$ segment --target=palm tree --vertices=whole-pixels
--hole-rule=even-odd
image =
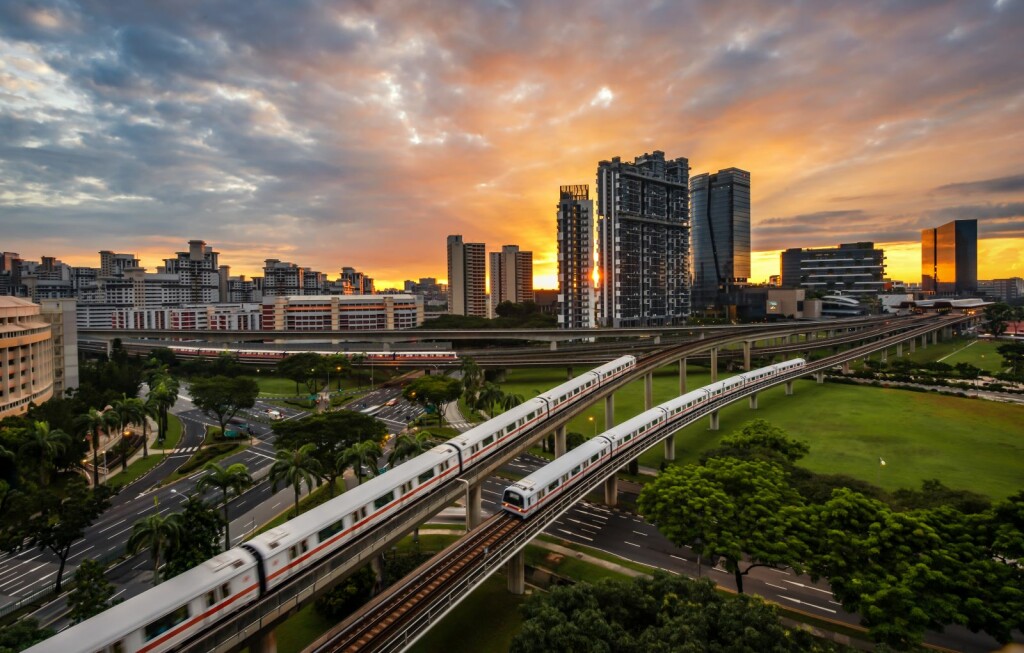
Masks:
[[[305,483],[308,487],[319,486],[322,481],[321,466],[314,456],[315,447],[312,443],[301,446],[298,450],[282,450],[277,452],[276,460],[271,467],[269,475],[272,483],[272,492],[276,492],[279,481],[291,486],[294,490],[295,500],[295,515],[299,515],[299,497],[302,484]]]
[[[225,529],[225,552],[230,548],[229,521],[228,514],[229,492],[233,492],[236,496],[240,496],[245,490],[253,484],[253,480],[244,464],[240,463],[233,464],[225,468],[216,463],[210,462],[203,469],[208,473],[200,479],[196,486],[197,492],[202,493],[208,487],[213,487],[221,490]]]
[[[129,406],[129,411],[132,423],[141,424],[142,430],[143,458],[148,458],[148,418],[151,417],[157,418],[159,414],[158,408],[156,403],[148,395],[146,400],[139,398],[132,398],[128,400]]]
[[[124,428],[126,424],[132,423],[138,419],[138,410],[133,402],[138,400],[135,398],[129,398],[123,393],[121,399],[115,400],[112,404],[112,412],[117,416],[119,431],[119,436],[118,447],[121,457],[122,471],[126,471],[128,455],[128,442],[125,438]]]
[[[93,453],[93,486],[97,488],[99,484],[98,465],[98,457],[100,432],[107,430],[116,423],[116,417],[111,411],[103,412],[91,407],[88,412],[78,417],[75,424],[81,432],[91,436]]]
[[[59,429],[51,429],[48,423],[43,421],[36,421],[28,431],[28,437],[18,450],[19,459],[30,462],[38,468],[40,485],[46,487],[55,459],[65,452],[70,444],[70,436]]]
[[[154,514],[135,522],[126,546],[129,551],[134,554],[145,548],[150,548],[153,562],[153,585],[160,583],[159,570],[162,553],[167,550],[176,546],[180,539],[181,528],[178,514],[172,514],[165,518],[158,514]]]
[[[177,401],[178,393],[180,389],[180,384],[176,378],[170,375],[159,377],[156,381],[156,385],[150,387],[150,396],[154,397],[154,401],[157,406],[159,415],[158,422],[158,440],[162,442],[166,438],[168,409]]]
[[[379,458],[383,455],[380,444],[373,440],[367,440],[352,445],[340,453],[338,462],[340,468],[351,467],[357,478],[357,484],[361,484],[363,477],[363,467],[369,468],[371,476],[375,472]]]
[[[512,393],[504,395],[501,403],[504,410],[509,410],[523,403],[524,399],[523,395]]]
[[[492,419],[495,415],[495,405],[501,405],[506,395],[497,384],[489,383],[483,383],[483,387],[478,391],[477,400],[473,407],[477,409],[485,408]]]
[[[394,448],[389,456],[389,464],[394,465],[396,461],[399,462],[415,457],[428,450],[433,446],[432,434],[427,431],[421,431],[417,433],[406,433],[401,435],[396,438]]]

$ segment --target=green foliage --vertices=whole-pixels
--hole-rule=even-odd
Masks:
[[[743,576],[756,566],[793,567],[799,571],[807,550],[802,514],[802,498],[788,484],[787,474],[781,466],[765,461],[720,458],[709,460],[705,466],[690,465],[668,468],[642,490],[637,501],[639,512],[657,524],[659,531],[678,546],[691,545],[701,556],[722,558],[728,571],[733,573],[739,593],[743,592]]]
[[[456,401],[462,393],[462,384],[459,380],[443,376],[423,376],[406,385],[403,391],[403,397],[409,400],[434,409],[438,413],[439,425],[443,425],[443,417],[446,406],[452,401]]]
[[[982,513],[991,507],[991,502],[987,497],[968,490],[957,490],[946,487],[939,479],[930,479],[922,482],[922,487],[920,491],[909,489],[899,489],[892,493],[892,506],[898,510],[906,510],[936,508],[948,506],[966,514]]]
[[[533,594],[521,608],[525,621],[512,643],[509,653],[546,653],[552,651],[616,653],[701,653],[706,651],[769,652],[806,652],[835,650],[830,644],[816,640],[805,632],[788,630],[780,624],[775,608],[760,599],[745,596],[727,597],[720,595],[709,580],[698,581],[659,573],[652,578],[636,578],[629,582],[610,580],[554,588],[549,594]]]
[[[74,575],[75,587],[68,595],[67,602],[70,610],[69,615],[74,625],[102,612],[114,604],[110,601],[114,594],[114,587],[105,577],[103,564],[91,559],[83,559]]]
[[[346,410],[339,410],[306,417],[300,420],[276,422],[273,429],[278,436],[275,442],[275,448],[279,450],[296,450],[307,444],[314,445],[313,455],[319,463],[322,471],[329,484],[329,493],[333,496],[335,481],[344,471],[344,467],[339,467],[337,462],[340,454],[352,445],[365,440],[379,441],[386,435],[386,428],[383,423],[371,416],[358,412]]]
[[[203,466],[215,458],[228,454],[240,449],[241,445],[234,443],[227,442],[203,446],[191,459],[178,468],[176,474],[181,475],[188,474],[197,469]]]
[[[318,376],[321,372],[324,364],[323,357],[318,354],[310,352],[305,352],[287,356],[278,363],[276,369],[278,374],[295,382],[296,394],[299,394],[299,384],[306,384],[307,394],[313,394],[319,390]]]
[[[294,515],[299,515],[299,497],[302,484],[306,483],[307,487],[319,486],[323,478],[321,466],[315,456],[315,444],[306,444],[296,450],[279,450],[276,455],[276,459],[271,467],[269,475],[272,485],[272,491],[276,493],[279,482],[290,486],[294,489],[295,503]]]
[[[421,431],[414,433],[403,433],[396,438],[391,454],[389,456],[389,463],[393,466],[396,464],[415,457],[428,450],[434,446],[434,439],[432,434],[427,431]]]
[[[38,621],[33,618],[24,618],[0,629],[0,653],[17,653],[56,634],[52,629],[40,627]]]
[[[723,457],[731,457],[749,460],[763,460],[785,464],[791,464],[809,454],[809,446],[804,442],[789,438],[784,430],[762,419],[756,419],[746,423],[736,432],[721,439],[719,447],[705,452],[702,458],[702,463],[710,458]]]
[[[174,515],[178,528],[177,538],[166,552],[166,563],[161,570],[162,577],[166,580],[186,571],[217,555],[220,551],[220,536],[222,528],[226,531],[226,523],[218,514],[216,509],[197,497],[190,497],[182,503],[182,511]]]
[[[229,550],[231,546],[230,541],[230,521],[228,513],[229,494],[240,495],[253,484],[253,479],[244,464],[240,463],[233,464],[226,468],[211,462],[204,467],[206,474],[198,480],[196,487],[197,492],[202,493],[206,488],[211,487],[220,490],[222,495],[223,521],[225,542],[224,551]]]
[[[1005,365],[1010,368],[1010,373],[1013,378],[1017,379],[1024,376],[1024,342],[1013,342],[1001,345],[996,349],[1002,357]]]
[[[329,591],[315,602],[315,610],[323,617],[338,621],[342,620],[360,607],[373,596],[373,592],[375,585],[375,573],[367,566],[359,569],[343,583]]]
[[[374,440],[368,440],[354,444],[337,455],[336,466],[340,469],[352,468],[360,485],[364,476],[364,468],[368,470],[370,476],[376,475],[378,461],[382,455],[382,448],[379,442]]]
[[[163,554],[178,545],[182,534],[181,519],[177,513],[165,517],[159,514],[152,514],[135,522],[125,548],[133,554],[148,548],[153,562],[153,584],[157,585],[160,581],[159,569]]]
[[[1013,318],[1014,314],[1010,306],[1002,302],[997,302],[984,308],[984,314],[986,319],[989,323],[989,327],[992,334],[998,337],[1007,330],[1008,322]]]
[[[253,407],[259,392],[258,384],[250,378],[238,377],[214,376],[206,379],[195,379],[191,382],[189,390],[195,406],[217,421],[223,433],[227,422],[237,414],[239,410]]]

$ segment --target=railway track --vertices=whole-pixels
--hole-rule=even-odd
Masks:
[[[389,635],[400,630],[407,620],[412,618],[421,602],[428,601],[439,592],[458,581],[462,573],[467,570],[480,558],[487,555],[489,550],[524,523],[504,513],[490,520],[455,544],[438,559],[433,559],[408,577],[410,581],[398,590],[382,597],[380,603],[372,603],[351,618],[341,632],[319,645],[317,650],[323,652],[351,653],[374,651],[390,639]]]

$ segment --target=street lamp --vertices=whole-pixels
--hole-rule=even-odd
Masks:
[[[588,416],[588,421],[592,423],[593,429],[593,436],[591,437],[596,437],[596,422],[594,416],[590,415],[592,416]]]
[[[337,367],[336,365],[337,379],[337,389],[340,393],[341,366],[339,364]]]

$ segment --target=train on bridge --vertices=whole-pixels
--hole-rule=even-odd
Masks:
[[[384,364],[421,363],[452,363],[460,361],[457,352],[449,350],[412,351],[334,351],[284,350],[241,348],[236,346],[214,347],[183,344],[172,345],[130,341],[122,344],[129,353],[145,355],[156,348],[165,348],[173,352],[177,357],[185,359],[215,359],[220,356],[227,354],[237,358],[239,362],[251,364],[265,363],[274,364],[288,356],[303,353],[317,353],[323,355],[341,355],[353,359],[361,359],[367,362]],[[82,340],[79,347],[85,350],[106,352],[107,345],[106,341],[94,340]]]
[[[173,650],[266,594],[273,592],[340,550],[355,539],[381,525],[398,512],[488,460],[535,425],[553,417],[631,371],[638,364],[634,356],[623,356],[562,384],[402,464],[317,507],[131,599],[117,605],[28,649],[28,653],[63,653],[67,651],[86,651],[92,653],[154,653]]]

